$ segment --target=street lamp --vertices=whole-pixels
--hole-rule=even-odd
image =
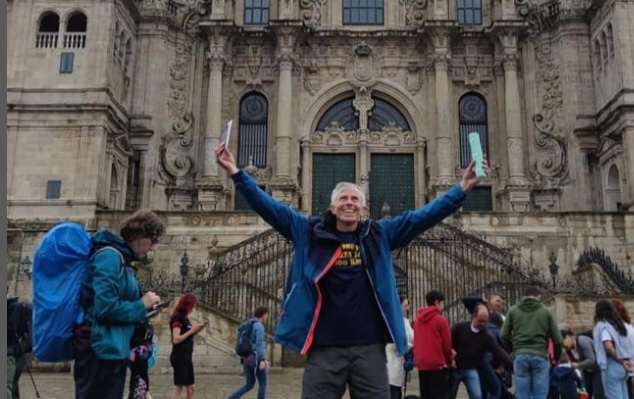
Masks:
[[[189,265],[188,264],[189,261],[186,250],[181,259],[180,270],[180,274],[182,278],[182,287],[181,292],[184,293],[185,291],[185,281],[188,274],[189,269]]]
[[[554,252],[554,250],[551,250],[551,253],[549,257],[550,264],[549,265],[549,270],[551,277],[554,291],[556,290],[556,286],[558,273],[559,266],[556,264],[557,258],[557,257]]]

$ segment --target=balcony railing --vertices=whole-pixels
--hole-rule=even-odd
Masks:
[[[64,34],[63,47],[64,48],[76,49],[81,48],[85,48],[86,40],[86,33],[83,32],[79,33],[68,33]]]
[[[36,40],[36,48],[56,48],[58,40],[58,33],[50,32],[44,32],[40,33],[37,33]]]

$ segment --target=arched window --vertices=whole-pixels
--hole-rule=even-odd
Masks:
[[[464,25],[482,25],[482,0],[457,0],[457,16],[459,24]]]
[[[59,16],[55,13],[50,11],[43,14],[40,19],[38,28],[38,32],[36,36],[36,48],[56,48],[57,44],[60,21]]]
[[[354,97],[350,97],[337,102],[324,113],[319,122],[316,129],[318,131],[323,131],[334,122],[347,131],[359,129],[358,118],[355,114],[355,109],[353,105]]]
[[[608,24],[607,29],[607,52],[610,59],[614,59],[615,55],[614,38],[613,29],[612,24]]]
[[[620,178],[618,169],[616,165],[612,165],[608,171],[606,193],[606,202],[605,206],[607,211],[617,211],[621,202]]]
[[[267,164],[268,101],[261,93],[253,92],[245,95],[240,103],[238,141],[238,166],[242,168],[248,165],[252,162],[254,166],[261,168],[265,168]]]
[[[600,43],[598,39],[595,39],[594,44],[594,56],[595,66],[597,70],[597,71],[601,71],[602,67],[601,52],[601,47]]]
[[[465,168],[470,164],[471,157],[468,134],[474,132],[478,133],[480,138],[483,153],[488,155],[487,103],[481,95],[474,93],[467,93],[459,100],[459,124],[460,164],[461,168]],[[474,188],[467,196],[462,210],[469,211],[492,211],[492,193],[490,187],[479,186]]]
[[[117,57],[119,45],[118,39],[120,30],[119,23],[117,22],[116,21],[115,25],[113,45],[113,52],[112,57],[116,64],[117,61]]]
[[[466,168],[469,164],[471,158],[468,135],[472,132],[477,132],[479,135],[483,153],[488,154],[488,141],[487,118],[487,106],[485,100],[478,94],[470,93],[464,95],[459,102],[459,129],[460,151],[460,164],[461,168]]]
[[[66,26],[66,32],[64,36],[64,48],[84,48],[86,43],[87,19],[86,15],[81,12],[75,12],[68,18]]]
[[[124,72],[126,72],[127,73],[130,66],[131,61],[132,57],[132,46],[131,39],[127,39],[125,47],[125,55]]]
[[[269,20],[270,4],[270,0],[245,0],[244,15],[244,24],[268,24]]]
[[[392,104],[380,98],[372,97],[374,104],[368,122],[368,129],[372,131],[378,131],[393,124],[394,126],[399,127],[405,131],[409,131],[410,129],[409,123],[402,113]]]

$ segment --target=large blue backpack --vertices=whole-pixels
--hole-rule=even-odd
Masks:
[[[247,357],[255,352],[253,341],[253,335],[254,325],[257,320],[251,319],[244,321],[238,327],[236,340],[235,351],[236,354],[241,357]]]
[[[33,269],[33,350],[36,358],[43,362],[60,362],[73,360],[73,330],[75,325],[83,323],[83,311],[79,303],[81,287],[87,271],[92,249],[90,236],[83,226],[72,222],[64,222],[54,227],[45,235],[34,254]]]

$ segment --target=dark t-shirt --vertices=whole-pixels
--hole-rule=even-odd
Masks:
[[[319,282],[319,286],[322,296],[322,303],[318,321],[314,334],[313,345],[317,347],[324,346],[342,347],[380,343],[386,343],[386,327],[374,294],[366,266],[363,261],[356,233],[344,233],[338,232],[337,236],[342,244],[343,252],[331,269]]]
[[[173,343],[173,329],[179,326],[181,335],[189,331],[192,327],[192,326],[188,318],[184,316],[176,315],[178,316],[173,316],[170,320],[170,330]],[[178,344],[173,344],[172,355],[191,355],[193,352],[193,341],[194,335],[191,335],[183,341]]]

